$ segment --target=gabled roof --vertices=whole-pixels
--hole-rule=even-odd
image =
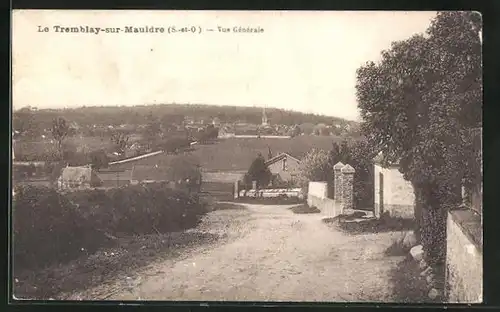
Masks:
[[[94,183],[98,183],[102,181],[91,168],[86,166],[78,167],[68,167],[63,168],[61,174],[60,179],[63,181],[83,182]]]
[[[268,166],[281,160],[286,157],[288,157],[294,160],[295,160],[300,163],[301,161],[301,160],[287,153],[281,153],[273,157],[265,162],[266,166]]]

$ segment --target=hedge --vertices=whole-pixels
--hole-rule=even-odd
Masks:
[[[178,231],[195,226],[207,209],[199,200],[196,195],[190,195],[182,191],[166,188],[156,184],[152,184],[145,186],[137,185],[105,190],[81,190],[62,194],[52,188],[26,185],[16,186],[12,210],[13,222],[13,248],[14,266],[19,269],[31,269],[43,267],[55,263],[61,263],[76,258],[84,253],[91,253],[107,244],[111,236],[148,234]]]

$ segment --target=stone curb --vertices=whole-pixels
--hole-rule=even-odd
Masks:
[[[432,267],[428,265],[424,258],[424,251],[422,245],[418,245],[411,248],[409,253],[412,258],[418,265],[421,271],[420,273],[420,277],[425,279],[427,287],[429,290],[428,294],[428,298],[432,300],[436,300],[442,298],[443,294],[441,289],[436,288],[435,274],[434,276],[433,272]]]

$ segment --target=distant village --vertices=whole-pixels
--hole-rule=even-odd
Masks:
[[[46,179],[46,170],[53,170],[45,167],[62,159],[64,165],[69,167],[60,172],[70,180],[74,180],[72,176],[88,175],[87,180],[92,181],[94,174],[90,167],[94,169],[102,181],[120,185],[122,180],[131,181],[136,179],[132,176],[141,176],[141,180],[156,180],[169,175],[158,168],[149,166],[132,169],[139,159],[154,157],[157,153],[178,154],[193,150],[194,145],[213,144],[214,140],[239,139],[290,139],[294,137],[307,135],[320,137],[352,135],[353,127],[347,122],[336,122],[333,118],[331,124],[319,123],[305,123],[290,125],[275,123],[269,118],[265,107],[261,110],[260,123],[253,123],[243,120],[225,121],[218,117],[195,117],[187,115],[164,115],[162,119],[148,116],[142,120],[147,123],[99,124],[80,124],[73,120],[66,120],[67,134],[64,139],[63,156],[57,148],[58,144],[53,132],[54,127],[32,126],[27,126],[38,113],[37,108],[24,108],[14,123],[13,132],[12,158],[15,166],[14,175],[17,181],[37,178]],[[157,163],[150,158],[147,163]],[[112,173],[103,168],[111,168]],[[97,165],[96,161],[105,165]]]

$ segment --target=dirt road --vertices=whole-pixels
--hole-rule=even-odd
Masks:
[[[116,294],[105,296],[109,300],[167,300],[282,301],[374,301],[385,302],[393,300],[392,286],[389,280],[389,271],[402,258],[384,256],[383,251],[396,239],[397,233],[386,233],[355,235],[348,235],[332,228],[321,222],[322,216],[318,214],[294,214],[285,206],[246,205],[248,209],[243,211],[231,210],[213,212],[212,218],[222,218],[228,222],[219,222],[207,227],[206,231],[225,231],[229,236],[229,240],[209,247],[193,251],[183,259],[172,259],[158,262],[137,278],[129,280]],[[85,299],[105,299],[104,298],[83,298]]]

